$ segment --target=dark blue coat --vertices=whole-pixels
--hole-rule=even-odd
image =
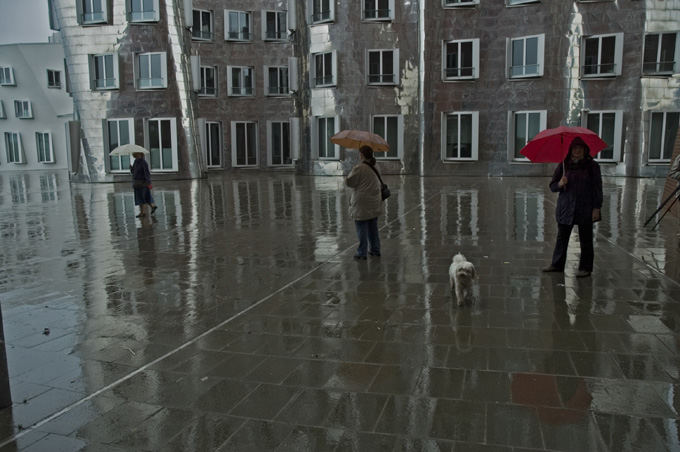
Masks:
[[[603,200],[601,172],[598,163],[587,157],[576,163],[569,161],[566,165],[566,174],[568,181],[565,187],[559,188],[558,184],[563,174],[563,167],[561,163],[555,169],[550,185],[551,192],[559,192],[556,210],[556,219],[558,223],[566,225],[585,224],[592,222],[592,209],[601,208]]]
[[[151,179],[149,167],[147,162],[142,158],[136,158],[131,167],[131,171],[134,181],[143,181],[145,186],[151,184]]]

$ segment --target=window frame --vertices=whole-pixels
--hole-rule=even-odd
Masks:
[[[480,4],[480,0],[442,0],[442,7],[446,9],[449,8],[456,8],[476,6]]]
[[[440,150],[441,154],[441,160],[445,163],[456,162],[479,161],[479,111],[446,111],[441,113],[441,126],[440,130],[441,136]],[[460,149],[458,152],[458,157],[448,157],[447,152],[448,120],[449,116],[457,116],[458,120],[458,147],[460,147],[460,141],[461,130],[460,123],[462,115],[469,115],[471,118],[471,157],[460,157]]]
[[[26,162],[24,157],[23,146],[20,132],[10,131],[4,131],[4,141],[7,163],[10,164],[25,164]],[[10,143],[9,136],[16,137],[16,144],[17,148],[13,150],[14,144],[13,142],[10,150]]]
[[[582,79],[590,79],[613,78],[621,75],[623,56],[624,33],[611,33],[583,36],[581,40],[580,59],[580,71]],[[602,39],[610,37],[615,37],[614,60],[612,72],[603,73],[599,72],[600,63],[602,59]],[[598,39],[598,73],[592,74],[585,74],[586,60],[586,45],[588,41],[594,39]]]
[[[336,161],[340,159],[340,146],[331,142],[334,155],[330,156],[327,155],[322,157],[320,152],[318,140],[319,132],[319,120],[322,119],[326,120],[325,128],[327,129],[327,123],[329,118],[334,120],[333,134],[340,132],[340,117],[337,115],[318,115],[313,117],[312,126],[312,147],[315,159],[329,161]]]
[[[223,153],[222,151],[224,147],[223,142],[222,125],[220,121],[211,121],[205,120],[204,123],[205,128],[203,132],[205,145],[204,147],[206,167],[210,169],[217,169],[222,168]],[[212,144],[211,135],[212,137],[211,127],[217,125],[218,143],[218,156],[219,162],[216,163],[212,162]]]
[[[290,97],[290,79],[289,66],[285,66],[264,66],[264,80],[265,96],[272,97]],[[269,73],[270,69],[277,69],[277,82],[281,81],[281,74],[283,70],[285,70],[287,83],[283,86],[278,86],[279,92],[274,93],[270,91],[271,86],[270,82],[271,78]],[[280,92],[283,90],[285,92]]]
[[[105,141],[105,148],[107,151],[107,165],[109,173],[114,174],[129,174],[129,168],[124,168],[122,160],[122,156],[111,156],[110,153],[114,150],[110,148],[110,142],[109,123],[116,122],[116,129],[118,136],[118,146],[120,146],[120,123],[124,121],[128,123],[128,143],[123,143],[124,144],[135,144],[135,123],[134,118],[106,118],[103,122]],[[111,164],[111,158],[117,158],[118,160],[120,169],[114,170]]]
[[[273,10],[261,10],[261,17],[262,39],[263,41],[274,42],[288,42],[288,31],[287,27],[288,19],[288,11],[280,10]],[[281,24],[279,16],[283,14],[284,18],[282,23],[285,28],[282,30],[274,30],[274,37],[270,37],[268,31],[267,26],[268,24],[267,15],[271,13],[276,14],[276,28],[278,28]]]
[[[480,38],[473,38],[471,39],[466,39],[446,40],[442,42],[442,81],[474,80],[479,79],[479,68],[480,60],[479,56],[480,52]],[[448,69],[447,49],[449,44],[458,44],[458,53],[459,57],[458,60],[460,63],[462,54],[460,51],[460,45],[467,42],[472,42],[472,60],[473,64],[472,69],[472,75],[468,76],[448,76],[449,67]],[[460,72],[463,68],[459,65],[458,71]]]
[[[383,118],[385,127],[387,126],[387,118],[396,118],[397,122],[397,141],[396,145],[397,149],[397,156],[388,156],[389,152],[375,152],[374,157],[379,161],[398,161],[403,159],[404,154],[403,150],[404,146],[404,119],[402,114],[376,114],[370,116],[370,121],[369,130],[373,133],[377,133],[375,130],[375,118]],[[390,144],[390,152],[392,149],[392,144]],[[388,140],[384,136],[383,139]]]
[[[233,97],[255,97],[255,68],[252,66],[227,66],[228,95],[228,96]],[[251,91],[250,93],[246,92],[246,94],[234,93],[233,78],[233,69],[239,69],[239,81],[241,85],[240,90],[248,90],[244,83],[244,76],[243,69],[249,69],[251,72],[251,86],[249,87]]]
[[[539,78],[544,75],[545,41],[545,34],[539,34],[535,35],[529,35],[511,38],[506,39],[506,72],[508,80],[518,80],[530,78]],[[526,74],[526,69],[523,69],[524,74],[516,75],[512,75],[513,49],[513,43],[520,40],[524,40],[523,51],[523,63],[522,68],[526,68],[528,65],[526,64],[527,56],[527,40],[533,38],[537,38],[537,52],[536,59],[537,73]]]
[[[145,91],[149,90],[166,89],[168,85],[167,56],[167,52],[163,51],[157,51],[153,52],[141,52],[135,54],[135,83],[136,89]],[[152,71],[152,57],[159,54],[160,58],[160,77],[156,78],[154,77],[143,79],[141,78],[142,60],[143,57],[148,57],[148,65],[149,75],[153,76]],[[146,86],[142,86],[142,80],[156,80],[157,79],[161,80],[161,85]]]
[[[111,0],[77,0],[76,4],[77,16],[77,22],[81,25],[85,26],[106,24],[109,23],[110,17],[109,10]],[[94,18],[86,20],[85,16],[86,14],[85,1],[94,6],[94,2],[98,2],[102,10],[101,13],[101,18],[94,19]]]
[[[527,4],[540,3],[540,0],[506,0],[506,7],[512,7],[525,5]]]
[[[267,120],[267,152],[268,166],[273,167],[293,167],[295,161],[293,149],[293,132],[292,134],[293,125],[290,120]],[[273,158],[273,139],[274,137],[273,128],[275,124],[281,124],[279,125],[287,124],[288,128],[288,151],[290,158],[290,163],[274,163]],[[285,142],[282,134],[281,144]],[[282,153],[282,161],[283,159],[283,151]]]
[[[311,88],[322,88],[337,87],[337,50],[328,50],[326,51],[311,53],[310,63],[311,67],[310,74],[310,80]],[[330,75],[331,79],[330,83],[326,83],[318,84],[316,75],[317,63],[317,56],[328,55],[326,54],[331,54],[331,68]],[[325,57],[324,59],[324,70],[325,68]],[[323,78],[327,77],[325,74]]]
[[[366,49],[366,83],[370,86],[392,86],[399,85],[400,80],[399,65],[399,51],[398,47],[393,49]],[[386,74],[383,73],[384,63],[384,59],[383,55],[388,52],[392,52],[392,73],[393,81],[382,81]],[[370,58],[372,53],[380,53],[380,74],[370,74]],[[371,82],[371,76],[377,76],[382,80],[378,82]]]
[[[650,164],[663,164],[668,163],[671,161],[673,154],[673,143],[670,147],[670,154],[667,158],[663,158],[664,150],[665,137],[667,130],[667,113],[678,114],[680,120],[680,110],[669,111],[667,110],[661,111],[649,110],[648,123],[648,135],[647,133],[648,143],[646,147],[647,161]],[[652,125],[654,114],[663,114],[662,130],[662,134],[660,138],[660,142],[662,147],[660,150],[660,158],[656,159],[651,159],[652,126]]]
[[[521,149],[515,149],[515,134],[516,114],[522,114],[539,113],[539,121],[540,121],[538,133],[539,133],[547,128],[547,110],[520,110],[512,111],[512,110],[508,112],[509,116],[508,121],[508,132],[507,136],[508,144],[508,156],[511,163],[530,163],[529,159],[523,156],[519,157],[516,156]],[[527,142],[531,140],[533,137],[529,138],[527,132]],[[529,125],[527,121],[527,129]]]
[[[204,97],[213,98],[218,96],[218,67],[216,66],[201,65],[199,69],[200,73],[200,89],[198,93],[198,97]],[[213,71],[213,82],[212,93],[208,92],[207,85],[203,82],[207,81],[206,73],[209,69]]]
[[[38,163],[49,164],[55,163],[54,157],[54,153],[52,135],[50,131],[35,131],[36,145],[36,154]],[[40,150],[42,144],[44,147],[44,142],[45,136],[47,136],[48,142],[48,149],[45,150],[49,157],[41,160]]]
[[[143,4],[144,0],[126,0],[126,16],[127,20],[131,23],[141,23],[158,22],[160,18],[159,0],[153,0],[153,9],[151,13],[150,17],[146,17],[145,13],[148,14],[148,11],[143,11],[137,12],[133,11],[133,2],[139,1],[143,9]],[[141,18],[134,18],[134,14],[142,14]]]
[[[47,77],[47,87],[50,89],[61,89],[61,71],[52,69],[46,69]],[[52,79],[52,81],[49,80]]]
[[[259,146],[258,125],[257,121],[231,121],[231,138],[232,150],[231,154],[232,160],[232,167],[237,168],[248,168],[258,167],[259,163]],[[248,162],[247,148],[245,151],[245,164],[238,164],[237,134],[237,126],[243,123],[246,127],[245,134],[246,141],[248,139],[247,126],[248,124],[252,124],[255,128],[253,136],[255,137],[255,146],[254,150],[255,158],[255,162],[250,164]],[[250,146],[248,142],[246,142],[246,147]]]
[[[598,153],[593,159],[601,163],[617,163],[621,162],[622,150],[622,132],[623,110],[583,110],[581,118],[581,126],[588,129],[588,115],[599,114],[599,126],[598,131],[595,131],[600,137],[602,133],[602,119],[604,114],[614,114],[614,143],[611,144],[613,153],[613,157],[610,159],[606,159],[600,158],[601,152]]]
[[[2,72],[2,80],[0,80],[0,86],[16,86],[16,83],[14,75],[14,70],[12,66],[0,66],[0,72]],[[7,75],[9,75],[9,80],[7,80]]]
[[[369,10],[368,11],[366,3],[368,0],[362,0],[362,7],[361,16],[363,21],[370,22],[386,22],[393,21],[395,17],[395,0],[386,0],[388,3],[387,16],[377,16],[378,11],[382,11],[381,9]],[[376,11],[376,17],[368,17],[367,12]],[[370,0],[376,3],[376,9],[379,5],[377,4],[382,0]]]
[[[152,152],[149,158],[149,165],[151,173],[170,173],[178,171],[177,132],[176,117],[156,117],[152,118],[146,119],[144,123],[144,132],[145,148]],[[162,164],[163,160],[162,151],[163,148],[161,127],[162,121],[170,121],[171,155],[172,168],[162,168]],[[157,121],[159,124],[159,144],[162,146],[159,148],[161,163],[161,168],[154,169],[152,164],[153,160],[153,151],[150,145],[151,140],[149,124],[153,121]]]
[[[324,0],[307,0],[307,9],[308,15],[309,25],[317,25],[322,24],[331,23],[335,21],[335,0],[328,0],[329,6],[328,17],[321,17],[317,19],[316,17],[326,11],[322,11],[318,13],[314,13],[315,2]]]
[[[644,34],[642,54],[642,72],[643,76],[655,76],[666,77],[671,76],[674,74],[680,73],[680,31],[662,31],[658,32],[648,32]],[[662,71],[658,70],[654,71],[649,71],[645,70],[645,65],[650,64],[655,64],[657,68],[664,63],[659,61],[662,48],[662,37],[667,34],[675,34],[675,45],[673,61],[673,69],[670,71]],[[647,37],[651,35],[655,35],[659,37],[659,41],[656,53],[657,53],[655,62],[645,62]]]
[[[193,8],[192,11],[192,17],[195,12],[199,12],[199,22],[197,25],[196,20],[193,20],[192,31],[192,40],[197,41],[213,41],[214,37],[214,14],[212,10]],[[203,21],[203,14],[208,12],[209,18],[209,32],[202,31]],[[200,33],[200,37],[195,35],[196,32]],[[208,34],[207,38],[204,34]]]
[[[15,117],[18,119],[34,119],[32,108],[32,104],[30,100],[26,99],[14,99]]]
[[[238,10],[234,10],[224,9],[224,15],[225,19],[224,22],[224,37],[225,41],[240,42],[249,43],[247,42],[252,42],[253,36],[253,16],[252,12],[248,11]],[[239,13],[239,28],[242,30],[243,27],[240,27],[241,15],[242,13],[248,19],[247,38],[242,37],[243,33],[244,34],[243,30],[238,32],[239,37],[234,38],[230,36],[231,13]]]
[[[114,90],[119,88],[119,78],[118,53],[104,53],[102,54],[93,54],[89,55],[89,59],[91,84],[91,89],[94,91]],[[113,81],[111,86],[97,86],[99,80],[103,80],[105,81],[110,80],[105,78],[101,79],[96,79],[97,58],[104,58],[104,72],[106,72],[106,57],[110,56],[111,58]]]

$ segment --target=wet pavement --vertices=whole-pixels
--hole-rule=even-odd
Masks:
[[[393,193],[380,220],[383,257],[354,262],[355,230],[347,214],[348,193],[341,178],[262,173],[153,184],[159,208],[154,218],[137,219],[129,184],[72,186],[64,173],[0,174],[0,293],[13,406],[0,412],[0,451],[263,451],[371,451],[676,450],[680,449],[680,360],[680,257],[676,221],[668,217],[655,232],[641,226],[662,199],[663,180],[605,179],[604,220],[597,225],[594,272],[591,278],[575,279],[579,243],[574,233],[565,274],[542,274],[555,242],[554,195],[547,190],[547,178],[451,178],[385,177]],[[460,250],[478,267],[477,301],[472,307],[456,307],[447,284],[451,256]]]

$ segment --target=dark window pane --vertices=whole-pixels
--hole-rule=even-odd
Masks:
[[[651,119],[650,134],[650,159],[660,159],[661,155],[663,124],[663,113],[652,113]]]

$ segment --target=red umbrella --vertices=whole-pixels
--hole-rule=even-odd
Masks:
[[[523,147],[520,153],[525,156],[531,161],[537,163],[553,162],[558,163],[563,161],[567,155],[572,141],[577,137],[581,138],[589,147],[591,157],[609,146],[594,132],[586,128],[580,127],[573,127],[561,126],[559,127],[545,130],[540,132]]]

